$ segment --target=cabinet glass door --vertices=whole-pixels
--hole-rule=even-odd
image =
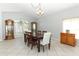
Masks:
[[[13,39],[14,37],[14,24],[13,20],[7,19],[9,20],[5,20],[5,39]]]

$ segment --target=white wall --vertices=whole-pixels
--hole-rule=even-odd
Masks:
[[[62,26],[63,24],[62,23],[64,19],[69,18],[79,17],[79,5],[77,6],[75,6],[72,8],[67,9],[63,10],[51,15],[44,18],[38,20],[38,21],[40,25],[40,29],[50,31],[53,33],[53,37],[55,38],[59,38],[60,36],[60,32],[62,32]]]
[[[41,30],[44,30],[52,32],[53,36],[53,38],[59,38],[59,33],[60,33],[62,29],[61,30],[62,27],[61,26],[62,24],[61,19],[57,19],[60,17],[54,16],[53,17],[51,16],[41,19],[39,19],[38,23],[39,21],[39,26]]]

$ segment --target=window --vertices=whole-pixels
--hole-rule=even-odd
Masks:
[[[29,25],[28,21],[16,21],[14,24],[15,29],[14,27],[15,35],[22,35],[24,31],[28,31],[29,29]]]
[[[73,18],[71,19],[65,19],[63,22],[63,32],[66,32],[66,30],[70,30],[70,33],[74,33],[77,40],[78,38],[79,40],[79,18]]]

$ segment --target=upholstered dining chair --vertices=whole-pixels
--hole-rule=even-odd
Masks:
[[[48,32],[46,31],[42,31],[42,35],[44,35],[44,33]]]
[[[51,32],[46,32],[48,33],[44,33],[44,36],[42,41],[40,41],[40,45],[42,45],[43,47],[43,53],[44,51],[44,46],[46,45],[48,45],[49,50],[50,48],[50,44],[51,36]]]
[[[41,31],[37,31],[37,35],[41,35],[43,33]]]
[[[30,32],[28,32],[27,40],[28,42],[27,41],[27,46],[29,46],[32,42],[32,33]]]

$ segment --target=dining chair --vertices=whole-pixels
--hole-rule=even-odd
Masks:
[[[27,44],[28,46],[31,45],[31,49],[33,49],[34,46],[37,45],[37,37],[35,35],[34,37],[32,33],[29,33],[28,36],[27,40],[28,38],[27,42],[28,40]]]
[[[51,36],[51,32],[46,32],[48,33],[44,33],[44,36],[42,41],[40,41],[40,45],[42,45],[43,47],[43,53],[44,51],[44,46],[46,45],[48,45],[49,50],[50,48],[50,44]]]
[[[43,33],[41,31],[37,31],[37,35],[41,35]]]
[[[24,32],[24,41],[26,45],[27,40],[28,32]]]
[[[48,31],[43,31],[41,32],[46,33]]]
[[[32,43],[31,49],[33,49],[33,47],[37,45],[37,37],[32,36],[32,41],[31,45]]]
[[[44,35],[44,33],[48,32],[46,31],[42,31],[42,35]]]
[[[29,32],[27,38],[27,42],[28,40],[27,45],[29,46],[32,42],[32,34],[33,33]]]

